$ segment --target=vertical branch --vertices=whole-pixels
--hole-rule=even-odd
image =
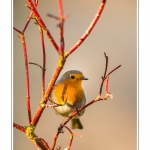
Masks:
[[[108,57],[105,52],[104,53],[106,60],[106,65],[104,74],[103,78],[107,77],[106,76],[108,64]]]
[[[74,134],[72,132],[67,126],[62,126],[65,127],[70,133],[70,140],[69,144],[67,148],[67,150],[70,150],[72,145],[73,138]]]
[[[26,99],[28,114],[28,119],[30,125],[32,120],[31,115],[30,100],[30,93],[29,78],[28,63],[28,59],[26,47],[25,38],[23,34],[21,34],[20,38],[21,38],[24,54],[25,65],[26,79]]]
[[[63,60],[64,58],[64,35],[63,37],[64,33],[64,18],[63,11],[62,0],[58,0],[58,4],[59,16],[60,16],[59,19],[60,35],[60,49],[59,47],[60,59]]]
[[[56,143],[59,133],[58,131],[54,138],[52,145],[52,150],[54,150]]]
[[[100,89],[99,93],[101,97],[102,92],[103,84],[105,80],[106,72],[107,74],[108,61],[108,55],[107,57],[106,53],[104,53],[106,61],[105,69],[104,76],[102,78]]]
[[[39,26],[41,40],[43,53],[43,61],[42,74],[42,97],[44,97],[45,89],[45,79],[46,65],[46,55],[45,48],[44,37],[42,28]]]
[[[106,79],[105,88],[106,94],[109,93],[108,90],[108,86],[109,76],[107,76]]]

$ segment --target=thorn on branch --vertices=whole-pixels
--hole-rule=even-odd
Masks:
[[[58,22],[59,23],[55,26],[60,27],[63,22],[64,24],[64,22],[69,16],[70,15],[66,15],[62,17],[58,17],[54,15],[48,13],[47,16],[51,18],[56,19]]]
[[[56,16],[49,13],[45,15],[49,16],[48,17],[58,20],[63,20],[63,21],[67,19],[69,16],[70,15],[66,15],[61,18]]]
[[[32,10],[31,7],[26,4],[25,5],[28,9]]]
[[[47,15],[46,13],[47,16],[57,20],[59,20],[59,17],[56,16],[48,13]]]

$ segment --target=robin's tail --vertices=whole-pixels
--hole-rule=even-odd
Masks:
[[[74,129],[83,129],[83,125],[81,123],[79,118],[75,118],[71,119],[71,128]]]

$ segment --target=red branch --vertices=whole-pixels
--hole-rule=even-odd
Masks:
[[[26,133],[26,129],[22,126],[19,125],[15,123],[13,123],[13,127],[23,132],[24,133]]]
[[[42,138],[36,137],[38,138],[34,138],[36,142],[35,145],[38,150],[39,146],[42,150],[51,150],[47,142]]]
[[[52,150],[54,150],[56,143],[59,133],[58,131],[54,138],[52,145]]]
[[[58,4],[59,16],[60,16],[59,19],[60,35],[60,46],[59,50],[60,56],[63,61],[64,58],[64,35],[63,37],[64,31],[64,21],[63,17],[64,19],[63,11],[62,0],[58,0]]]
[[[104,73],[104,77],[103,75],[100,88],[99,94],[101,95],[102,93],[103,83],[104,83],[107,71],[108,63],[108,55],[107,57],[105,51],[104,53],[106,61],[105,69]]]
[[[63,127],[67,129],[70,133],[70,141],[68,147],[68,149],[66,150],[70,150],[72,143],[73,139],[73,135],[74,136],[72,132],[67,126],[63,125],[60,127],[60,129],[55,136],[52,144],[52,150],[54,150],[56,143],[58,137],[61,132],[61,131]]]
[[[108,76],[120,67],[123,65],[120,65],[118,66],[110,72],[106,75]]]
[[[32,17],[33,13],[32,11],[29,16],[25,26],[23,30],[23,34],[24,33]]]
[[[37,8],[38,4],[38,0],[34,0],[34,4]]]
[[[67,150],[71,150],[70,149],[72,145],[73,137],[74,136],[72,132],[67,126],[62,126],[65,127],[70,133],[70,140],[69,144],[67,148]]]
[[[68,51],[66,57],[68,57],[68,55],[69,55],[77,49],[83,42],[91,32],[94,27],[96,24],[101,15],[105,5],[106,1],[107,0],[103,0],[100,5],[98,10],[93,20],[88,28],[77,43]]]
[[[25,65],[26,79],[26,99],[28,114],[28,119],[30,125],[32,120],[31,115],[30,100],[30,93],[29,78],[28,63],[28,59],[26,47],[25,38],[23,34],[20,36],[22,43],[24,54]]]
[[[43,32],[42,28],[39,26],[41,40],[43,53],[43,63],[42,76],[42,97],[44,97],[45,89],[45,79],[46,65],[46,57],[45,46]]]
[[[110,93],[108,91],[108,86],[109,76],[107,76],[106,80],[105,89],[106,93]]]
[[[23,34],[22,31],[18,30],[17,28],[13,27],[14,30],[21,34]]]
[[[106,65],[104,74],[103,78],[107,77],[106,76],[108,64],[108,57],[105,52],[104,53],[106,60]]]
[[[50,41],[56,50],[58,52],[59,52],[59,48],[51,35],[45,24],[41,18],[38,12],[34,6],[31,0],[27,0],[30,6],[30,8],[33,12],[34,16],[35,16],[37,21],[38,21],[38,23],[43,29],[46,33]]]

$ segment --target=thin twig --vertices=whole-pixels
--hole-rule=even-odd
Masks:
[[[52,147],[52,150],[54,150],[56,143],[58,137],[60,132],[57,132],[55,136],[51,147]]]
[[[39,67],[43,70],[47,70],[44,68],[40,65],[36,63],[30,62],[28,63],[31,64],[35,65]]]
[[[70,150],[72,145],[73,138],[74,134],[72,132],[67,126],[62,126],[65,127],[70,133],[70,140],[69,144],[67,148],[67,150]]]
[[[104,51],[104,54],[106,59],[106,63],[104,75],[103,77],[105,78],[106,76],[108,65],[108,57]]]
[[[99,94],[101,97],[103,86],[103,84],[105,80],[106,72],[107,74],[108,61],[108,55],[107,57],[106,53],[104,53],[106,61],[105,69],[104,73],[104,77],[103,75],[100,88]]]
[[[120,67],[123,65],[120,65],[107,74],[107,76],[108,76]]]
[[[14,30],[21,34],[23,34],[22,31],[18,30],[17,28],[13,27]]]
[[[26,31],[27,27],[28,26],[33,14],[33,12],[31,12],[25,25],[24,30],[23,28],[23,33]]]
[[[42,44],[43,58],[43,68],[46,68],[46,56],[45,45],[44,40],[43,31],[41,27],[39,27],[40,31],[41,42]],[[45,75],[46,69],[43,69],[42,72],[42,97],[44,97],[45,89]]]
[[[57,20],[59,20],[59,17],[56,16],[49,13],[48,12],[47,16]]]
[[[15,123],[13,123],[13,127],[25,133],[26,133],[26,131],[24,127],[19,125]]]
[[[58,4],[59,16],[60,16],[59,19],[60,17],[59,21],[60,35],[60,45],[59,49],[60,59],[62,59],[63,61],[64,57],[64,45],[65,47],[64,40],[64,25],[63,16],[64,18],[63,11],[62,0],[58,0]]]

